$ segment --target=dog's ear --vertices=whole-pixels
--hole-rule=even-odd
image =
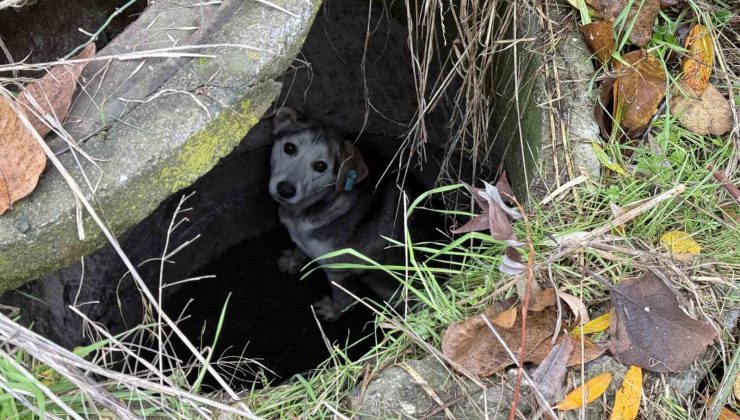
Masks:
[[[342,141],[340,149],[338,174],[335,187],[337,192],[346,191],[350,191],[355,185],[367,177],[369,171],[359,150],[349,141]]]
[[[292,125],[297,121],[299,117],[297,112],[293,109],[288,107],[283,107],[275,112],[273,119],[273,129],[272,131],[273,135],[277,135],[284,131],[287,128]]]

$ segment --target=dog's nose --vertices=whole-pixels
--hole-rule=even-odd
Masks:
[[[277,187],[277,191],[280,196],[287,199],[292,198],[296,193],[296,188],[292,184],[283,181],[278,183]]]

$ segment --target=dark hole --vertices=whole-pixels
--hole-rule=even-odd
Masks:
[[[222,309],[228,300],[221,333],[214,351],[217,357],[232,361],[241,358],[252,359],[267,367],[264,378],[255,377],[255,372],[237,372],[233,379],[235,387],[248,386],[254,381],[261,379],[271,382],[284,380],[295,374],[307,373],[328,357],[329,351],[309,305],[331,293],[323,273],[319,269],[305,279],[299,280],[300,275],[284,274],[278,270],[277,260],[283,250],[293,246],[286,232],[281,229],[239,244],[201,270],[197,275],[215,274],[216,278],[193,283],[179,289],[165,304],[168,314],[178,314],[189,301],[193,299],[186,312],[194,315],[179,325],[194,342],[204,346],[212,346]],[[374,342],[371,311],[362,305],[357,305],[336,322],[321,322],[321,327],[330,343],[357,343],[349,348],[348,355],[354,359],[365,353]],[[176,346],[176,353],[187,360],[189,353],[183,346]],[[216,386],[214,379],[208,375],[204,384]],[[225,372],[228,378],[235,372]]]

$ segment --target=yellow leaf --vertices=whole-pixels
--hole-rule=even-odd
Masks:
[[[638,415],[642,392],[642,371],[640,367],[632,365],[625,375],[621,386],[617,392],[610,420],[634,420]]]
[[[581,408],[593,401],[603,394],[608,387],[612,379],[612,373],[606,372],[589,379],[586,383],[570,392],[555,408],[562,410],[571,410]],[[585,392],[585,405],[583,400],[584,394]]]
[[[660,239],[661,244],[667,248],[672,254],[679,256],[691,256],[698,255],[701,251],[701,247],[693,240],[689,234],[683,231],[671,231],[662,235]]]
[[[603,331],[609,327],[611,319],[611,313],[610,311],[580,326],[573,328],[570,332],[570,334],[578,338],[582,332],[582,334],[589,334]]]
[[[714,53],[711,35],[705,26],[699,24],[692,27],[686,41],[686,48],[688,52],[682,61],[683,79],[687,85],[695,91],[697,95],[701,95],[707,87],[713,66]]]
[[[596,156],[602,165],[615,172],[623,176],[628,176],[625,170],[617,163],[610,157],[607,154],[600,146],[597,142],[592,142],[592,148]]]

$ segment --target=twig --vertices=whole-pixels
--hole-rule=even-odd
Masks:
[[[524,363],[526,336],[526,321],[530,298],[533,279],[533,262],[535,257],[534,252],[534,248],[531,235],[531,228],[524,207],[514,198],[522,216],[526,231],[528,249],[527,272],[527,278],[523,299],[521,312],[521,333],[519,353],[519,359],[517,377],[509,416],[509,420],[514,420],[516,409],[520,396],[522,376],[524,372],[523,363]]]
[[[740,203],[740,189],[732,183],[731,182],[724,173],[723,171],[715,171],[712,164],[708,164],[707,167],[710,171],[713,171],[712,175],[728,192],[739,205]]]

